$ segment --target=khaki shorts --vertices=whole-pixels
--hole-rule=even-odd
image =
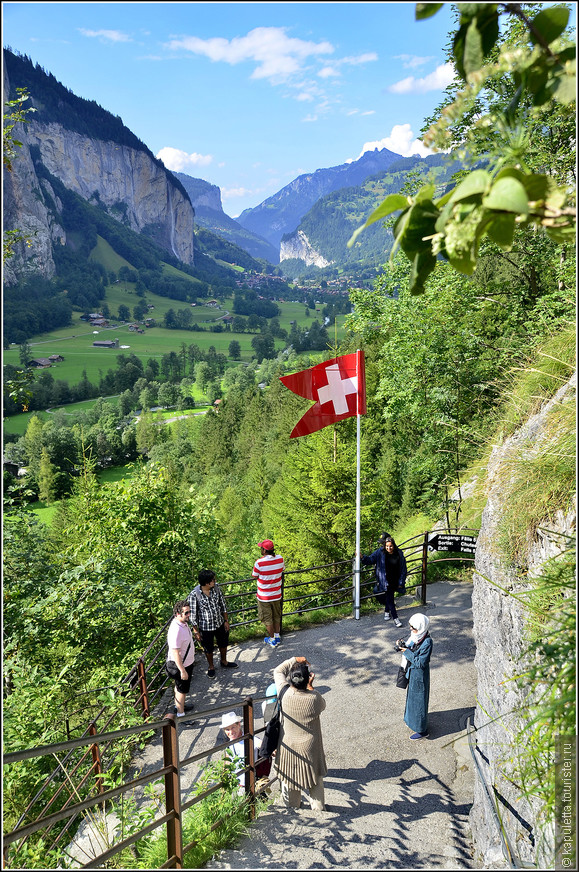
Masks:
[[[258,601],[258,617],[266,626],[280,623],[282,612],[282,599],[274,601],[266,602]]]

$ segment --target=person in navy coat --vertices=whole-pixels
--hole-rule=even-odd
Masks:
[[[433,646],[433,642],[428,631],[430,622],[428,617],[417,612],[409,620],[411,635],[407,641],[398,640],[397,644],[398,650],[403,651],[403,659],[407,664],[407,676],[409,680],[404,717],[404,722],[413,731],[409,739],[418,740],[428,736],[428,713],[430,686],[430,660]]]
[[[396,544],[393,538],[388,533],[384,532],[379,537],[379,548],[367,556],[362,555],[361,561],[363,565],[374,565],[376,582],[374,586],[374,591],[377,601],[384,605],[384,621],[392,618],[396,627],[401,627],[403,623],[399,620],[396,608],[394,598],[396,592],[404,593],[407,574],[407,565],[403,552]]]

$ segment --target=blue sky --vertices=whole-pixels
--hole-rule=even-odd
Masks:
[[[170,168],[220,186],[224,209],[231,217],[260,203],[301,174],[344,163],[375,147],[386,147],[399,154],[427,153],[416,139],[425,118],[432,114],[453,74],[443,53],[453,21],[449,3],[430,20],[414,22],[414,3],[348,2],[308,3],[98,3],[2,3],[4,45],[31,58],[78,96],[93,100],[117,116]]]

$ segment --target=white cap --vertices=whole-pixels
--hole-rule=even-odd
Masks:
[[[221,728],[224,729],[230,727],[234,724],[242,722],[242,717],[237,715],[233,711],[227,713],[222,716],[221,723]]]

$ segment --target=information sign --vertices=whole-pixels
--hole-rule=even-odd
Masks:
[[[433,550],[450,552],[474,554],[476,549],[476,543],[477,539],[476,535],[436,533],[428,542],[429,547]]]

